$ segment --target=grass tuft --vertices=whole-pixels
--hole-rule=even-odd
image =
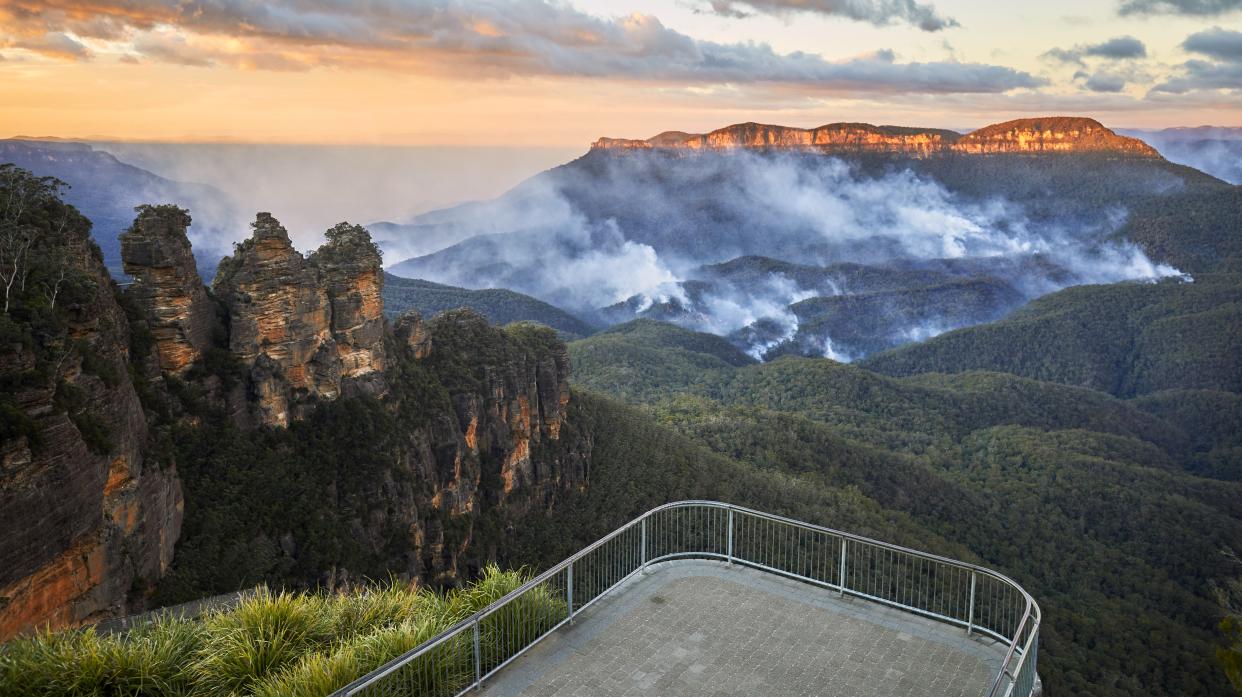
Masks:
[[[0,695],[16,697],[59,695],[102,697],[205,697],[247,695],[258,697],[323,697],[393,659],[412,650],[521,586],[530,575],[489,566],[475,583],[443,595],[394,581],[349,594],[288,593],[260,589],[229,610],[217,610],[193,619],[164,616],[120,634],[98,634],[94,629],[42,632],[0,645]],[[539,586],[479,626],[484,667],[496,665],[564,617],[566,606],[550,591]],[[454,695],[474,680],[473,632],[467,631],[441,644],[401,670],[398,678],[421,695]]]

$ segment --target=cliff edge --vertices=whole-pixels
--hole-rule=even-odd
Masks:
[[[823,152],[827,154],[886,153],[922,157],[940,154],[1041,154],[1057,152],[1087,152],[1139,157],[1160,158],[1156,150],[1140,140],[1119,135],[1093,119],[1081,117],[1041,117],[1014,120],[985,127],[964,135],[950,130],[871,125],[863,123],[834,123],[809,129],[754,123],[735,124],[703,134],[691,134],[675,131],[666,132],[645,140],[601,138],[591,145],[593,150],[637,151],[645,150],[692,151],[714,151],[738,149],[760,149]]]

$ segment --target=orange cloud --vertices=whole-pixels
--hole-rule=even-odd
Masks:
[[[577,76],[663,83],[714,84],[782,83],[829,91],[874,92],[985,93],[1041,86],[1042,80],[1022,71],[996,65],[951,62],[899,63],[887,51],[838,63],[807,53],[780,54],[766,44],[710,42],[696,39],[666,27],[656,17],[640,14],[610,19],[596,17],[551,0],[528,0],[472,6],[444,0],[357,4],[319,0],[278,0],[263,3],[171,2],[152,0],[0,0],[17,34],[91,37],[113,44],[113,48],[152,60],[190,66],[222,65],[263,70],[303,70],[325,66],[495,78],[519,76]],[[62,51],[61,58],[83,57]]]

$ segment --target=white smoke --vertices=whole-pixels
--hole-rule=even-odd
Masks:
[[[826,158],[814,164],[788,157],[772,158],[752,155],[737,164],[745,175],[744,190],[770,226],[775,223],[796,234],[808,230],[818,233],[825,241],[838,244],[884,237],[896,242],[899,255],[915,258],[953,258],[1043,252],[1042,240],[1027,231],[1023,216],[1011,205],[997,199],[980,204],[955,201],[950,193],[933,180],[922,178],[908,169],[876,178],[860,176],[851,165],[837,158]]]
[[[846,262],[910,265],[978,262],[1029,298],[1081,283],[1101,283],[1176,275],[1177,269],[1151,261],[1138,247],[1109,238],[1126,220],[1125,210],[1104,209],[1092,220],[1035,220],[1018,204],[1001,198],[969,199],[953,194],[934,180],[906,169],[867,173],[838,158],[765,155],[743,152],[674,162],[672,175],[661,169],[661,162],[617,159],[592,173],[588,192],[566,193],[579,183],[538,176],[499,200],[423,218],[447,242],[474,234],[468,241],[399,266],[394,272],[455,285],[513,288],[586,315],[622,301],[633,315],[649,312],[695,330],[735,337],[752,356],[762,357],[799,335],[799,320],[791,305],[812,297],[838,295],[849,290],[825,277],[809,288],[777,272],[736,285],[700,277],[702,265],[722,262],[744,254],[767,256],[812,266]],[[899,343],[922,340],[961,325],[948,318],[911,319],[890,338]],[[844,362],[860,357],[849,348],[825,336],[799,339],[803,348]],[[598,217],[598,199],[604,199],[603,210],[641,211],[646,226]],[[708,243],[695,248],[682,237],[707,237]],[[713,228],[714,214],[733,226]]]
[[[952,324],[939,321],[933,321],[914,324],[900,330],[899,335],[904,343],[912,343],[925,341],[929,339],[957,328],[959,327]]]

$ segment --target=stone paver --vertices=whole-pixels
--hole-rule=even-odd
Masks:
[[[1004,648],[994,641],[966,637],[965,631],[864,600],[837,597],[835,592],[750,569],[713,562],[682,562],[653,565],[646,576],[636,577],[578,615],[574,623],[554,633],[483,684],[487,697],[617,697],[664,695],[699,697],[749,696],[896,697],[981,697],[1004,656]]]

